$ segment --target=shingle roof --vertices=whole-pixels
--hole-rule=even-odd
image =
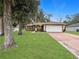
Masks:
[[[74,24],[68,25],[68,27],[79,27],[79,23]]]
[[[36,23],[32,24],[27,24],[27,26],[37,25],[41,25],[39,26],[44,25],[66,25],[66,23],[56,22],[49,22],[45,23],[44,22],[40,23]]]

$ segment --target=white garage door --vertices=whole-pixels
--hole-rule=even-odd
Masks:
[[[57,26],[51,25],[47,25],[46,28],[46,32],[62,32],[62,26]]]

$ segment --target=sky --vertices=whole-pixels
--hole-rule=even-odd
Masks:
[[[79,13],[79,0],[40,0],[40,8],[44,10],[43,11],[47,14],[52,14],[51,20],[54,21],[59,21],[59,19],[65,20],[65,16],[68,15],[72,15],[78,13]]]

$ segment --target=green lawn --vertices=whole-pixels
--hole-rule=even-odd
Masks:
[[[79,35],[79,32],[66,32],[72,34]]]
[[[58,43],[53,39],[46,33],[42,33],[38,32],[38,33],[24,32],[23,36],[19,36],[15,33],[14,32],[14,37],[16,42],[18,46],[18,48],[11,48],[6,50],[4,49],[0,49],[0,59],[76,59],[74,55],[73,55]],[[0,37],[0,44],[4,43],[3,42],[3,37]]]

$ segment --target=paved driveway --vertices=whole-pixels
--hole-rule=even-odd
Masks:
[[[49,35],[56,39],[59,43],[63,43],[61,44],[66,48],[76,56],[79,57],[79,36],[66,33],[49,33]],[[78,57],[78,59],[79,59],[79,58]]]

